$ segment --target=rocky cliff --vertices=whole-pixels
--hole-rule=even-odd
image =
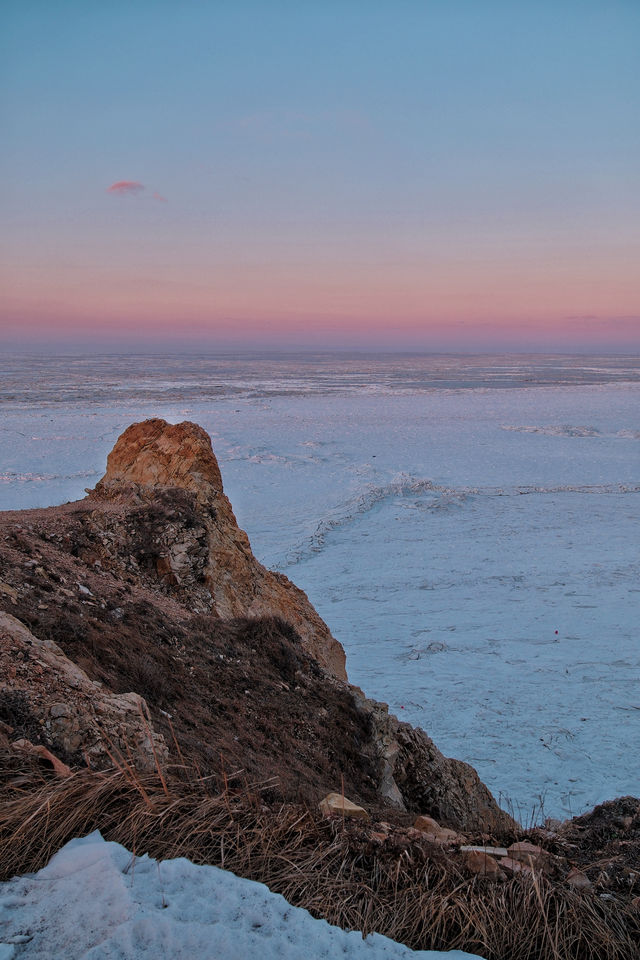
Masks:
[[[501,833],[513,826],[470,766],[444,757],[424,732],[403,724],[346,682],[344,651],[303,593],[284,577],[266,570],[253,556],[247,536],[237,525],[207,433],[193,423],[171,425],[156,419],[133,425],[123,433],[109,456],[105,475],[86,499],[63,507],[0,514],[0,628],[1,632],[0,717],[10,737],[40,743],[71,764],[108,765],[115,758],[142,767],[193,764],[203,775],[240,770],[250,780],[273,778],[275,796],[317,802],[327,791],[344,789],[355,800],[390,811],[428,814],[457,829]]]
[[[143,504],[157,504],[164,491],[183,491],[183,510],[188,507],[191,523],[186,529],[180,524],[182,537],[177,537],[177,525],[169,523],[163,535],[157,530],[150,559],[167,588],[188,586],[206,608],[219,617],[278,615],[293,625],[310,653],[324,666],[337,676],[346,679],[344,651],[312,606],[305,594],[284,576],[267,570],[253,556],[247,535],[238,525],[230,503],[224,492],[220,472],[209,437],[200,426],[187,422],[172,426],[159,418],[132,425],[121,436],[108,457],[106,474],[89,495],[93,501],[125,498]]]

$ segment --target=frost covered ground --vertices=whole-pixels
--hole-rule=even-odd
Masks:
[[[246,960],[259,956],[260,960],[314,960],[344,958],[348,960],[463,960],[473,955],[461,952],[414,951],[374,933],[363,940],[360,932],[346,932],[288,904],[282,896],[270,892],[267,887],[211,866],[196,866],[184,858],[159,862],[144,856],[136,859],[123,846],[103,840],[97,831],[83,839],[71,840],[38,874],[16,878],[0,885],[0,960],[50,960],[55,957],[70,960]]]
[[[347,651],[349,678],[405,719],[424,727],[446,754],[471,762],[499,799],[526,822],[542,801],[545,814],[565,818],[619,795],[640,793],[636,756],[640,733],[640,554],[640,378],[638,361],[530,359],[453,360],[394,360],[216,364],[184,359],[178,361],[6,362],[0,384],[0,509],[46,505],[77,498],[100,477],[112,443],[128,423],[151,416],[200,422],[211,434],[227,491],[257,556],[304,588]]]

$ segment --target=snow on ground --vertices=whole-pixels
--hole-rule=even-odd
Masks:
[[[3,403],[0,424],[0,508],[29,507],[77,498],[102,475],[108,451],[127,424],[151,416],[199,422],[210,432],[230,499],[259,559],[301,585],[346,650],[349,678],[404,719],[425,728],[445,754],[471,762],[494,793],[526,822],[543,800],[545,815],[565,818],[619,795],[640,793],[635,757],[640,736],[640,652],[637,629],[640,574],[637,534],[640,517],[640,383],[580,383],[580,364],[552,375],[540,360],[516,373],[539,382],[539,386],[494,386],[490,370],[470,389],[428,388],[389,365],[383,382],[376,364],[356,376],[346,363],[334,378],[309,374],[303,382],[269,372],[269,382],[239,381],[218,388],[177,371],[164,392],[155,380],[152,399],[142,373],[108,392],[115,365],[82,381],[82,391],[53,399],[46,364],[33,388],[18,369],[14,385],[24,399]],[[452,361],[446,370],[449,385],[461,374]]]
[[[144,856],[136,859],[121,845],[104,841],[97,831],[85,838],[72,840],[39,872],[0,884],[0,960],[81,960],[249,960],[255,956],[263,960],[337,960],[410,960],[462,960],[473,955],[461,952],[414,951],[376,933],[363,940],[359,931],[346,932],[293,906],[262,884],[243,879],[215,867],[195,865],[183,858],[159,862]]]

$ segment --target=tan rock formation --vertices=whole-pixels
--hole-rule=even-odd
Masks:
[[[223,493],[221,476],[208,434],[198,425],[187,421],[173,426],[160,418],[133,424],[124,431],[108,456],[106,473],[95,489],[116,494],[128,486],[181,488],[195,493],[202,502],[216,502],[216,507],[232,516],[231,505]]]
[[[299,634],[305,646],[321,665],[341,679],[346,679],[344,651],[310,603],[306,595],[283,575],[269,571],[253,556],[247,535],[238,525],[228,498],[224,494],[221,476],[208,434],[198,425],[188,422],[172,425],[160,418],[131,425],[120,437],[108,457],[106,473],[90,496],[95,499],[134,496],[143,500],[154,499],[162,489],[179,489],[194,495],[193,509],[205,532],[203,540],[207,555],[202,558],[202,574],[212,602],[212,611],[221,617],[278,615],[291,624]],[[194,552],[193,543],[188,542],[169,544],[167,551],[156,559],[156,568],[160,576],[173,577],[178,585],[184,572],[188,575]]]
[[[100,684],[91,681],[84,672],[68,658],[54,642],[38,638],[13,616],[0,610],[0,693],[6,703],[14,702],[16,711],[32,725],[39,736],[69,756],[83,754],[99,765],[111,765],[112,758],[135,764],[140,770],[150,770],[166,761],[168,753],[164,739],[153,731],[144,699],[134,692],[117,695],[104,690]],[[22,737],[18,742],[25,750],[29,741]]]

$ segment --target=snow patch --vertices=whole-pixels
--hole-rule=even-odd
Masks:
[[[68,842],[41,871],[0,884],[0,960],[49,960],[54,956],[70,960],[246,960],[258,956],[263,960],[332,960],[338,956],[350,960],[472,960],[473,955],[459,951],[442,952],[414,951],[376,933],[363,938],[359,931],[348,932],[311,917],[307,911],[291,906],[282,896],[270,892],[266,885],[246,880],[212,866],[195,865],[183,858],[159,862],[145,855],[138,859],[118,843],[106,842],[97,831],[84,838]]]

